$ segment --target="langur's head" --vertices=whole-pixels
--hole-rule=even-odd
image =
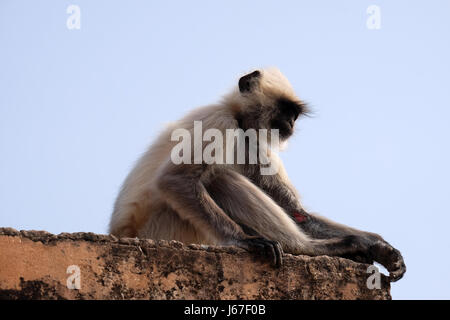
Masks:
[[[299,116],[307,112],[306,106],[295,94],[289,82],[283,74],[277,69],[271,68],[272,69],[257,70],[245,75],[239,79],[238,88],[229,98],[232,98],[230,102],[236,113],[236,117],[240,127],[244,130],[251,129],[279,129],[280,140],[285,140],[293,134],[295,122]]]

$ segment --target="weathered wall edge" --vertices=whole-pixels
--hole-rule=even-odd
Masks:
[[[368,265],[357,263],[347,259],[324,256],[316,257],[284,255],[284,265],[278,269],[240,248],[195,245],[186,245],[176,241],[123,238],[119,239],[111,235],[100,235],[92,233],[63,233],[56,235],[43,231],[19,231],[9,228],[0,228],[0,299],[7,299],[391,299],[388,279],[382,275],[382,289],[368,289],[366,285]],[[69,290],[66,280],[72,275],[67,273],[69,265],[79,267],[81,288]]]

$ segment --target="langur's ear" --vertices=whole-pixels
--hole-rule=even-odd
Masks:
[[[259,79],[261,76],[261,72],[257,70],[244,76],[240,78],[239,83],[239,89],[241,93],[246,93],[250,92],[258,85]]]

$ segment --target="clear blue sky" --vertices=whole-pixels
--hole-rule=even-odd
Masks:
[[[450,126],[450,1],[375,0],[333,1],[43,1],[1,0],[0,9],[0,225],[23,229],[43,229],[54,233],[82,231],[105,233],[114,199],[123,180],[135,161],[166,122],[175,120],[193,107],[214,102],[233,85],[241,73],[262,66],[277,66],[287,75],[300,97],[309,102],[315,112],[315,117],[301,120],[298,131],[282,157],[306,207],[345,224],[379,233],[403,252],[408,269],[405,278],[391,286],[394,299],[421,298],[450,298],[450,235],[449,148]],[[68,30],[66,9],[72,3],[81,8],[81,30]],[[381,8],[381,30],[368,30],[366,9],[373,3]]]

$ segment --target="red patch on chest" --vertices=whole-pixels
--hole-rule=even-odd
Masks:
[[[307,217],[304,215],[297,212],[296,211],[293,215],[295,220],[300,223],[304,222],[305,220],[306,222]]]

